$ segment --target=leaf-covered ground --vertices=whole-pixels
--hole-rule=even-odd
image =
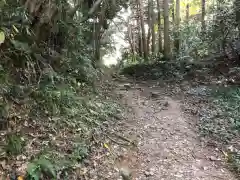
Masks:
[[[165,179],[200,179],[205,180],[234,179],[239,167],[237,145],[237,121],[232,122],[228,119],[239,117],[232,111],[227,110],[226,106],[231,109],[238,108],[238,101],[234,101],[238,94],[235,90],[232,96],[224,96],[220,93],[213,95],[213,91],[216,92],[216,86],[206,84],[188,80],[176,82],[159,80],[136,81],[120,76],[116,83],[97,84],[103,88],[96,95],[86,96],[87,100],[82,105],[82,109],[78,110],[81,119],[64,119],[58,119],[54,118],[40,121],[31,120],[13,121],[8,131],[1,131],[1,175],[8,175],[8,179],[14,180],[20,177],[27,180],[50,179],[121,179],[125,180],[136,179],[150,179],[154,180]],[[230,105],[227,97],[233,97]],[[222,121],[220,117],[228,117],[226,121]],[[228,116],[224,113],[228,111]],[[235,174],[230,171],[234,170]]]

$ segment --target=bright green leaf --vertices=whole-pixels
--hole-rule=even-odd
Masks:
[[[5,39],[5,33],[2,31],[0,31],[0,44],[4,43]]]
[[[48,160],[44,158],[40,158],[42,159],[39,159],[38,163],[41,168],[41,170],[45,172],[50,174],[51,176],[56,177],[56,175],[54,167],[52,163]]]
[[[38,172],[39,166],[34,163],[29,163],[27,168],[27,172],[28,174],[31,178],[31,179],[35,180],[39,180],[39,170]]]
[[[13,26],[12,24],[13,29],[18,33],[19,33],[19,31],[14,24]]]

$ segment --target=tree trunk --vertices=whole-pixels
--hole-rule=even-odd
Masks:
[[[155,27],[154,29],[155,23],[155,19],[156,21],[154,10],[155,9],[154,6],[153,0],[151,0],[151,24],[152,38],[152,49],[151,49],[153,54],[155,54],[155,48],[156,50],[155,45],[156,38],[155,33]]]
[[[133,57],[135,54],[135,46],[134,37],[131,25],[130,23],[128,26],[128,35],[127,33],[128,37],[128,39],[130,46]]]
[[[202,0],[202,17],[201,22],[202,20],[201,24],[202,22],[202,32],[205,32],[206,28],[205,19],[205,13],[206,15],[205,8],[205,0]]]
[[[144,22],[143,11],[142,0],[137,0],[139,8],[139,17],[141,26],[142,38],[143,49],[144,59],[147,59],[147,54],[148,56],[147,51],[147,46],[146,42],[147,44],[146,37]]]
[[[172,22],[174,26],[175,18],[175,11],[174,2],[173,0],[172,9]]]
[[[101,27],[100,22],[98,23],[94,23],[94,29],[93,33],[94,41],[93,39],[94,46],[93,44],[94,54],[94,58],[92,62],[92,64],[95,68],[96,63],[100,60],[100,33]]]
[[[180,0],[176,0],[176,24],[175,22],[176,28],[176,37],[175,41],[174,45],[175,43],[175,48],[177,52],[178,53],[179,53],[180,47],[180,35],[179,31],[180,21]]]
[[[147,39],[147,43],[148,55],[150,51],[150,46],[151,32],[152,34],[151,29],[151,1],[153,0],[148,0],[148,17],[147,15],[148,27]]]
[[[142,42],[142,35],[140,33],[138,38],[138,46],[140,47],[138,49],[139,50],[139,55],[140,57],[144,57],[144,53],[143,53],[143,42]],[[140,32],[141,33],[141,32]]]
[[[138,17],[137,21],[138,33],[138,48],[139,56],[142,57],[144,56],[143,53],[144,55],[143,51],[144,53],[143,46],[143,41],[142,43],[143,37],[142,39],[141,25],[140,19]]]
[[[189,9],[190,7],[188,3],[186,6],[186,23],[190,22],[189,21]]]
[[[237,25],[239,36],[240,39],[240,1],[239,0],[235,0],[234,4],[235,8],[236,23]]]
[[[95,57],[93,61],[93,66],[96,67],[99,63],[101,59],[100,49],[101,47],[101,41],[102,33],[101,31],[104,24],[105,18],[106,4],[102,7],[101,8],[101,12],[98,16],[98,20],[99,22],[95,24],[95,29],[94,40],[95,44],[94,45],[95,49],[95,53],[94,57]]]
[[[150,46],[151,32],[151,26],[150,24],[148,28],[147,41],[147,49],[149,55],[150,50]]]
[[[157,4],[158,14],[158,50],[161,54],[163,49],[162,45],[162,41],[161,28],[162,28],[161,25],[161,11],[160,4],[160,0],[157,0]]]
[[[170,57],[170,43],[169,28],[169,4],[168,0],[164,0],[164,57],[167,59],[171,58]]]

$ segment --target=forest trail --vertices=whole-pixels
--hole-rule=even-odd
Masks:
[[[136,133],[138,137],[137,157],[133,158],[130,153],[125,158],[133,172],[132,175],[134,180],[143,180],[147,179],[152,180],[222,180],[232,180],[236,179],[231,172],[226,169],[223,164],[224,160],[223,153],[216,149],[207,147],[201,142],[198,134],[196,131],[196,117],[190,117],[183,112],[181,106],[183,105],[181,101],[167,95],[165,88],[154,87],[152,83],[147,82],[147,83],[139,85],[120,84],[120,88],[118,88],[117,93],[121,95],[123,103],[127,105],[131,109],[128,113],[127,128],[125,129],[130,129],[131,133]]]

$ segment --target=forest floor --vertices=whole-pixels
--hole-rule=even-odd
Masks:
[[[207,95],[207,88],[211,89],[210,85],[204,85],[191,79],[178,82],[172,82],[165,80],[157,80],[137,81],[123,76],[119,76],[114,80],[110,80],[109,87],[104,84],[102,85],[106,95],[112,100],[117,101],[123,109],[119,109],[118,114],[114,114],[114,119],[108,116],[104,117],[105,121],[90,132],[87,156],[82,159],[79,163],[73,164],[74,161],[70,161],[73,165],[74,169],[70,168],[69,173],[65,179],[78,180],[153,180],[234,180],[238,178],[227,167],[228,155],[222,141],[216,141],[207,136],[203,137],[199,125],[205,128],[211,133],[219,127],[215,124],[209,125],[199,123],[201,115],[202,109],[213,111],[209,106],[213,101],[208,99],[212,97]],[[10,158],[9,161],[0,161],[0,172],[21,172],[18,174],[26,174],[29,170],[27,165],[31,154],[26,152],[35,150],[41,150],[45,141],[40,139],[36,141],[39,143],[32,148],[32,143],[35,139],[29,140],[31,144],[26,148],[25,153],[17,156],[15,160]],[[66,136],[66,139],[60,137],[64,143],[61,147],[57,149],[63,157],[67,157],[68,150],[73,148],[69,142],[68,137],[75,134],[75,130]],[[46,161],[49,169],[51,170],[57,165],[56,170],[58,174],[57,179],[62,179],[61,174],[62,170],[57,169],[58,167],[63,169],[71,165],[62,163],[53,156],[50,160],[54,162],[54,167]],[[81,150],[69,157],[80,157],[85,151]],[[44,157],[49,157],[53,151],[51,148]],[[12,168],[13,164],[18,164],[16,170]],[[46,133],[46,128],[41,131]],[[52,179],[50,178],[39,178],[42,179]],[[209,119],[211,124],[213,119]],[[18,178],[8,178],[15,180]],[[225,123],[222,127],[226,128]],[[222,129],[226,133],[226,129]],[[37,133],[41,133],[40,129]]]
[[[129,137],[135,142],[135,148],[126,147],[120,150],[118,145],[111,148],[111,152],[117,152],[118,155],[114,162],[112,167],[116,173],[107,173],[106,179],[143,180],[147,179],[152,180],[217,180],[221,179],[228,180],[236,179],[232,173],[226,168],[224,152],[215,147],[210,147],[206,140],[199,135],[196,122],[198,117],[197,114],[199,107],[196,105],[198,100],[188,96],[183,87],[187,87],[189,85],[187,81],[183,86],[179,84],[174,84],[170,85],[165,83],[160,83],[156,81],[145,81],[135,82],[128,79],[123,81],[119,82],[115,92],[121,99],[122,104],[127,107],[126,119],[121,124],[117,131],[121,131],[122,136]],[[106,165],[102,167],[106,170]],[[121,174],[122,178],[118,175]]]

